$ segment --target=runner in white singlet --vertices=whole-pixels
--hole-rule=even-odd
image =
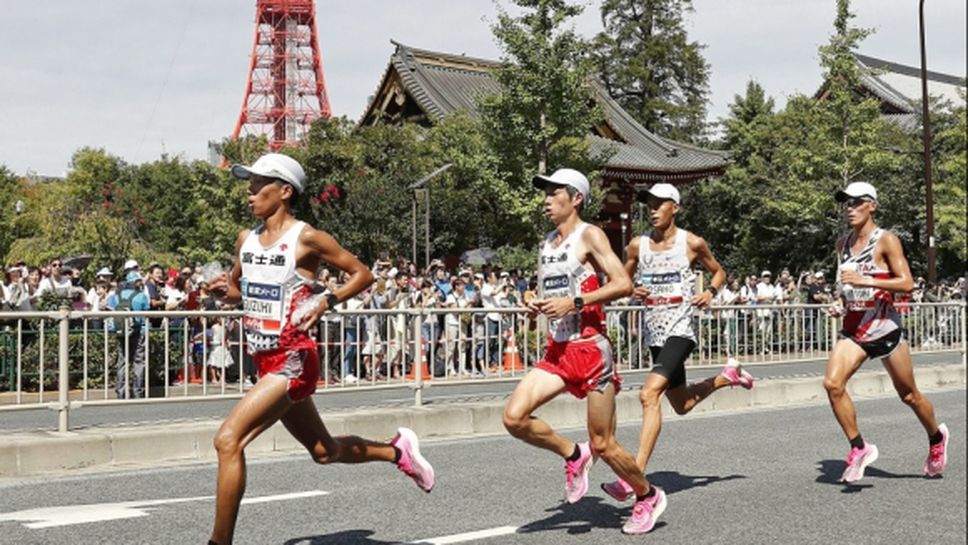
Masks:
[[[545,193],[544,205],[545,215],[557,227],[547,237],[541,249],[538,273],[540,295],[527,304],[533,319],[540,312],[549,318],[549,331],[544,358],[517,385],[504,410],[504,425],[511,435],[530,444],[557,454],[565,460],[565,500],[570,503],[578,502],[588,490],[588,472],[598,456],[604,461],[640,495],[647,493],[645,480],[636,467],[634,459],[617,441],[614,434],[615,402],[619,380],[614,368],[611,346],[605,334],[602,304],[630,294],[632,285],[603,231],[580,220],[579,212],[589,193],[589,183],[584,175],[572,169],[560,169],[550,176],[535,176],[533,184]],[[533,415],[534,411],[565,391],[587,400],[587,425],[590,440],[576,443],[556,433],[547,423]],[[599,285],[597,273],[603,273],[608,278],[604,285]]]
[[[753,377],[743,370],[736,360],[730,359],[719,375],[694,384],[686,384],[685,363],[697,343],[693,323],[693,310],[707,307],[725,281],[726,275],[703,239],[675,225],[675,217],[681,207],[679,191],[670,184],[660,183],[638,193],[637,198],[647,204],[652,230],[632,240],[628,247],[625,267],[635,283],[634,295],[644,306],[640,321],[643,338],[652,355],[652,370],[640,392],[643,411],[643,419],[636,462],[640,472],[644,473],[658,438],[661,427],[661,402],[663,395],[678,414],[684,415],[716,390],[729,386],[739,385],[748,389],[753,386]],[[652,493],[641,506],[637,504],[634,510],[641,511],[641,528],[651,529],[667,503],[665,493],[657,487],[651,486]],[[617,500],[624,501],[631,497],[632,490],[628,483],[619,480],[601,485],[603,490]],[[712,274],[709,286],[701,293],[695,294],[696,274],[691,267],[696,261]]]
[[[434,485],[434,470],[421,455],[416,434],[403,427],[388,445],[354,436],[331,437],[311,399],[319,374],[316,343],[309,333],[325,312],[373,283],[371,271],[327,234],[296,220],[290,213],[291,201],[305,189],[305,175],[299,163],[285,155],[269,153],[250,166],[234,165],[231,171],[236,177],[249,180],[248,205],[262,225],[238,236],[235,262],[231,272],[209,282],[209,290],[228,303],[243,303],[247,344],[257,366],[260,378],[232,410],[213,439],[218,461],[214,527],[208,544],[225,545],[232,543],[238,512],[246,481],[245,447],[279,420],[307,450],[319,464],[382,461],[394,463],[428,493]],[[309,297],[314,291],[315,273],[324,262],[350,274],[349,281],[334,293],[322,298]]]
[[[904,338],[899,315],[893,304],[893,293],[909,293],[913,286],[911,272],[898,236],[874,224],[873,213],[878,208],[876,188],[865,182],[854,182],[835,194],[836,201],[844,203],[845,218],[852,232],[837,242],[837,251],[841,300],[836,302],[830,311],[832,315],[845,317],[841,337],[830,353],[824,384],[831,407],[850,444],[850,449],[841,481],[849,483],[863,478],[866,467],[875,461],[879,454],[876,446],[863,440],[857,424],[855,408],[846,388],[848,380],[867,359],[880,358],[892,379],[895,389],[903,402],[911,407],[928,434],[929,452],[922,471],[932,477],[941,474],[946,463],[946,450],[949,434],[946,425],[937,423],[932,403],[920,392],[915,381],[908,343]]]

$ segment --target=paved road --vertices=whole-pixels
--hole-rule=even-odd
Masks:
[[[242,507],[236,544],[327,545],[387,545],[393,543],[431,543],[585,545],[643,542],[671,544],[801,544],[966,543],[966,400],[964,388],[928,392],[952,432],[948,470],[940,480],[920,476],[927,439],[912,413],[892,396],[857,401],[864,436],[878,445],[882,454],[863,481],[850,487],[837,483],[847,446],[825,404],[668,418],[648,475],[669,493],[669,507],[656,530],[648,536],[621,536],[620,526],[630,513],[630,504],[618,505],[596,487],[612,475],[601,462],[592,469],[592,490],[576,505],[563,505],[561,460],[502,435],[424,443],[424,452],[437,468],[438,488],[426,496],[389,464],[317,467],[302,456],[266,458],[250,462],[247,498],[259,501]],[[0,482],[0,544],[188,544],[205,542],[211,523],[215,467],[209,463],[68,477]],[[635,443],[636,426],[621,426],[619,438],[626,446]],[[581,430],[570,430],[567,435],[578,438]]]
[[[71,410],[71,429],[223,418],[236,403],[237,399],[212,399],[188,402],[97,406],[90,405]],[[322,411],[342,411],[355,407],[404,407],[413,405],[414,396],[411,388],[402,386],[389,389],[363,390],[352,388],[330,390],[315,396],[316,405]],[[446,385],[438,383],[424,390],[424,400],[428,405],[487,399],[500,399],[506,397],[517,383],[517,379],[499,382],[478,382]],[[32,410],[0,413],[0,432],[57,430],[57,413],[44,407]],[[751,365],[750,370],[759,378],[777,378],[795,376],[813,376],[822,374],[826,366],[826,359],[807,361]],[[922,366],[959,363],[962,355],[956,352],[945,353],[919,354],[914,356],[915,365]],[[638,389],[644,381],[646,375],[643,371],[625,374],[624,388]],[[719,372],[720,367],[703,367],[689,370],[690,380],[704,378]],[[881,369],[879,362],[868,362],[866,368]]]

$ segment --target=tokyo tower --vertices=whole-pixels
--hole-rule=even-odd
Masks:
[[[295,146],[316,119],[331,115],[319,48],[313,0],[257,0],[255,34],[246,86],[239,116],[232,135],[233,140],[249,134],[268,136],[270,149],[274,151],[284,146]]]

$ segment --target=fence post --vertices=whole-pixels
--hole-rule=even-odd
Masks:
[[[414,407],[422,407],[423,374],[421,349],[422,335],[422,327],[424,311],[419,308],[413,315],[413,343],[414,349],[413,354],[412,367],[414,378]],[[428,369],[431,362],[427,361]],[[407,355],[404,350],[404,357]]]
[[[968,305],[962,304],[960,308],[961,342],[962,352],[962,366],[965,366],[968,361],[968,323],[968,315],[966,315],[966,311],[968,311]]]
[[[59,419],[58,428],[59,432],[65,432],[69,430],[69,413],[70,409],[69,394],[69,346],[68,342],[69,328],[69,318],[70,310],[66,307],[61,307],[58,312],[59,316],[59,346],[58,415]]]

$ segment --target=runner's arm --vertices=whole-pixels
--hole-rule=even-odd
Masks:
[[[323,261],[334,266],[350,275],[349,280],[334,292],[337,302],[342,302],[361,292],[373,283],[374,278],[369,268],[355,256],[344,248],[330,234],[309,227],[300,234],[300,241],[310,253],[314,253]],[[304,331],[308,331],[329,307],[328,298],[324,298],[315,309],[306,313],[298,327]]]
[[[722,267],[714,257],[711,252],[707,244],[703,238],[690,233],[686,243],[693,252],[695,256],[695,260],[698,260],[712,275],[709,285],[717,292],[721,289],[725,281],[726,274]],[[692,305],[702,308],[708,306],[714,297],[713,292],[708,289],[697,295],[692,299]]]
[[[633,297],[643,304],[650,291],[646,286],[638,285],[635,281],[638,265],[640,247],[643,242],[643,236],[636,236],[631,240],[626,249],[627,258],[624,267],[626,272],[633,284]]]
[[[909,293],[913,288],[913,281],[909,264],[904,255],[903,248],[898,237],[887,230],[877,243],[876,251],[881,251],[885,261],[893,275],[892,278],[882,279],[861,275],[854,271],[843,271],[842,276],[844,282],[857,286],[864,286],[899,293]]]
[[[235,260],[232,268],[226,276],[225,272],[209,282],[209,289],[217,298],[226,303],[235,304],[241,301],[240,281],[241,275],[241,265],[239,259],[240,250],[243,243],[250,233],[250,230],[243,230],[237,238],[235,252]]]

